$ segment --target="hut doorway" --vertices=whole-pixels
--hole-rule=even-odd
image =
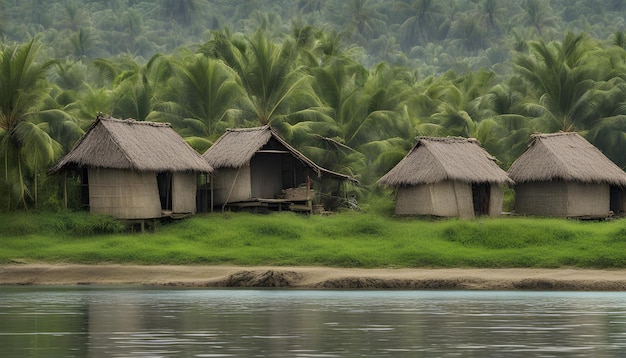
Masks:
[[[610,210],[615,214],[619,214],[622,210],[622,188],[621,188],[617,186],[611,186],[610,189]]]
[[[161,172],[157,174],[157,181],[160,201],[162,210],[167,210],[172,211],[172,172]]]
[[[213,206],[212,197],[212,178],[207,174],[200,174],[198,178],[197,184],[196,201],[196,208],[197,212],[202,213],[208,212],[212,211]]]
[[[89,211],[90,207],[89,196],[89,191],[88,168],[80,168],[80,201],[81,209],[84,210]]]
[[[473,183],[472,186],[472,195],[474,211],[475,216],[489,215],[490,191],[491,193],[490,183]]]

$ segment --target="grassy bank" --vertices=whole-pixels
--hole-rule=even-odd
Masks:
[[[329,216],[305,216],[288,213],[261,215],[238,213],[197,215],[189,219],[157,226],[155,233],[144,234],[121,232],[122,228],[113,220],[82,213],[0,213],[0,263],[33,262],[174,264],[293,265],[318,265],[344,267],[534,267],[626,268],[626,223],[625,219],[606,222],[582,222],[570,220],[509,217],[494,219],[461,220],[453,219],[433,221],[413,218],[395,218],[377,213],[359,213],[348,212]]]

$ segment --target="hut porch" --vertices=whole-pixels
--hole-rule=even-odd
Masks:
[[[285,211],[303,212],[311,214],[314,210],[313,200],[315,196],[314,192],[304,184],[296,188],[291,188],[283,189],[282,193],[272,198],[252,198],[245,200],[234,202],[229,202],[223,205],[224,209],[228,208],[236,211],[243,210],[248,210],[256,212]]]

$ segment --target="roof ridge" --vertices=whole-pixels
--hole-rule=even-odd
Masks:
[[[418,140],[437,141],[448,141],[469,142],[478,142],[477,138],[470,137],[454,136],[439,137],[429,136],[420,136],[419,135]]]
[[[101,117],[100,120],[103,121],[122,123],[134,125],[143,125],[157,127],[171,127],[171,124],[168,122],[163,122],[145,121],[137,120],[132,118],[122,119],[115,118],[111,117]]]
[[[576,136],[576,135],[580,136],[581,135],[577,132],[567,132],[559,131],[561,132],[549,133],[537,133],[531,134],[531,138],[543,138],[561,136],[567,136],[572,135]]]
[[[269,125],[265,125],[265,126],[254,127],[242,128],[227,128],[226,131],[229,132],[240,132],[259,131],[271,129]]]

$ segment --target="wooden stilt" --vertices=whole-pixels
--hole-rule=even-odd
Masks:
[[[67,209],[68,207],[67,187],[67,171],[64,171],[63,184],[63,195],[64,205],[64,209]]]

